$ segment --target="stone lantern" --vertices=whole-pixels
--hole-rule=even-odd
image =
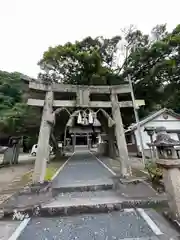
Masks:
[[[180,159],[178,159],[178,156],[175,148],[176,146],[180,146],[180,141],[177,141],[171,138],[167,133],[166,128],[162,127],[156,129],[157,136],[155,141],[152,143],[147,145],[156,147],[158,155],[159,158],[156,160],[157,166],[159,166],[162,170],[163,168],[163,180],[168,199],[169,206],[172,214],[175,218],[180,220]]]
[[[151,143],[153,143],[153,136],[155,131],[154,127],[145,127],[144,131],[147,132],[147,133],[150,138]],[[154,147],[155,146],[150,147],[151,155],[152,158],[156,157],[155,156],[155,152]]]
[[[156,147],[159,159],[178,159],[178,155],[176,150],[175,148],[176,146],[180,146],[180,142],[175,140],[171,138],[167,132],[165,127],[157,127],[155,131],[157,135],[155,141],[147,145],[151,146]]]
[[[150,136],[151,142],[152,143],[153,142],[153,138],[152,138],[154,134],[155,130],[154,127],[145,127],[144,131],[147,132],[148,136]]]

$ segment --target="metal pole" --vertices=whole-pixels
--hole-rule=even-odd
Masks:
[[[131,91],[131,95],[133,106],[135,117],[136,122],[137,126],[137,129],[140,141],[141,149],[142,157],[143,165],[145,165],[145,155],[144,151],[143,140],[142,138],[140,126],[138,113],[136,104],[135,99],[133,87],[130,75],[128,75],[128,79]]]

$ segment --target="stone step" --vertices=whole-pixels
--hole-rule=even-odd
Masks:
[[[60,193],[78,192],[87,192],[91,191],[91,192],[95,191],[112,190],[113,188],[113,182],[111,181],[104,183],[99,183],[92,181],[88,181],[90,182],[79,182],[71,183],[71,185],[57,186],[56,185],[52,186],[52,195],[55,196]]]
[[[167,206],[167,200],[161,197],[147,198],[129,198],[123,197],[116,192],[112,190],[105,190],[107,191],[81,192],[62,193],[55,197],[52,201],[47,204],[41,205],[41,216],[56,215],[69,215],[83,213],[89,213],[108,212],[116,210],[120,210],[125,208],[144,207],[153,207],[159,205],[160,202],[162,206]]]

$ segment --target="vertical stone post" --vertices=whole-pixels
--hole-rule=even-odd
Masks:
[[[47,93],[46,91],[46,96],[45,98],[43,110],[41,123],[38,141],[38,146],[37,153],[34,170],[33,178],[33,182],[35,183],[42,182],[40,183],[44,182],[44,180],[46,169],[47,160],[49,159],[49,142],[51,130],[51,124],[47,121],[52,118],[53,104],[53,93],[52,91],[48,91]]]
[[[90,143],[89,138],[89,134],[88,132],[86,136],[87,138],[87,144],[89,150],[90,148]]]
[[[121,166],[120,173],[122,176],[126,176],[129,175],[128,166],[129,160],[127,146],[125,137],[123,124],[121,115],[120,108],[118,103],[118,99],[117,94],[112,91],[111,93],[111,97],[112,111],[113,119],[115,122],[115,133],[117,144],[119,155]]]
[[[72,137],[72,141],[73,149],[73,153],[75,151],[76,139],[76,133],[74,133]]]
[[[109,151],[109,155],[111,158],[115,158],[116,156],[115,149],[114,140],[115,142],[114,129],[112,126],[110,129],[110,126],[107,130],[108,134],[108,145],[109,149],[108,153]]]
[[[173,218],[178,219],[179,222],[180,220],[180,160],[178,159],[160,159],[156,161],[157,165],[159,165],[163,170],[163,180],[167,196],[171,214]]]

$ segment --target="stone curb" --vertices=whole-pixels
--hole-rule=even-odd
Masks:
[[[82,186],[78,186],[70,187],[72,186],[63,187],[55,188],[57,187],[52,187],[52,195],[54,196],[60,193],[77,192],[84,192],[95,191],[108,190],[112,190],[114,186],[113,182],[112,184],[106,184],[90,185]]]
[[[25,187],[16,193],[19,195],[27,195],[35,193],[40,193],[44,192],[43,193],[48,191],[52,186],[52,181],[45,181],[45,182],[41,184],[42,183],[37,184],[33,184],[25,186]]]
[[[160,203],[162,208],[162,206],[166,208],[168,204],[166,199],[153,199],[149,200],[135,199],[126,199],[128,200],[121,201],[117,203],[99,204],[88,205],[66,206],[65,207],[59,206],[52,208],[54,207],[43,207],[43,205],[40,205],[28,206],[24,208],[8,209],[1,210],[1,218],[6,217],[12,217],[14,213],[14,209],[21,213],[25,215],[27,214],[31,217],[32,216],[36,217],[36,216],[40,217],[57,216],[67,216],[76,214],[89,213],[105,213],[109,212],[122,210],[125,208],[138,208],[136,207],[145,208],[153,208],[159,206]]]

